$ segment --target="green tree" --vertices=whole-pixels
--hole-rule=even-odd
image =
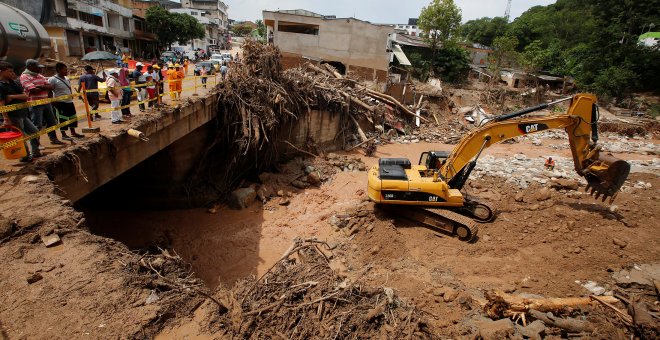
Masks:
[[[436,58],[436,54],[439,47],[444,47],[454,42],[457,38],[462,18],[461,11],[455,4],[453,0],[433,0],[430,4],[422,9],[419,17],[418,24],[421,30],[425,32],[424,37],[431,49],[432,53],[432,64],[434,63]],[[434,68],[431,64],[430,72],[433,72]]]
[[[244,24],[235,24],[237,25],[233,25],[231,29],[234,34],[238,36],[244,36],[248,35],[252,32],[253,28],[248,25]]]
[[[509,25],[506,19],[502,17],[496,17],[492,18],[484,17],[482,18],[468,21],[461,26],[460,34],[463,39],[468,42],[476,43],[487,46],[492,46],[494,39],[507,33]]]
[[[267,31],[266,26],[263,21],[264,20],[258,19],[260,20],[256,20],[257,27],[257,31],[258,35],[262,38],[264,38],[266,37],[266,33]]]
[[[203,39],[205,36],[205,29],[203,25],[198,22],[195,18],[187,14],[179,13],[171,13],[164,8],[159,6],[153,6],[147,10],[145,19],[149,28],[155,32],[158,37],[160,43],[171,48],[171,44],[175,42],[182,44],[186,44],[193,39]]]
[[[516,49],[519,44],[519,42],[517,38],[511,35],[506,35],[495,38],[493,42],[493,51],[489,57],[489,69],[494,75],[493,79],[499,79],[499,74],[502,68],[508,66],[512,66],[516,63],[518,56]]]

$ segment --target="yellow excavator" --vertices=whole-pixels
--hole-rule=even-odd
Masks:
[[[631,164],[610,155],[602,154],[599,146],[597,125],[599,113],[595,95],[579,94],[574,96],[543,104],[512,113],[493,117],[465,135],[451,153],[440,151],[423,152],[416,166],[404,158],[383,158],[368,171],[368,196],[380,208],[390,211],[394,216],[406,218],[457,236],[462,240],[469,241],[475,238],[478,228],[475,222],[488,222],[494,220],[493,210],[485,204],[464,196],[461,192],[484,149],[492,145],[518,136],[540,132],[546,130],[563,128],[568,134],[570,146],[576,172],[587,180],[587,189],[597,199],[602,197],[603,203],[609,196],[611,204],[628,176]],[[567,113],[539,116],[521,116],[570,100],[570,105]]]

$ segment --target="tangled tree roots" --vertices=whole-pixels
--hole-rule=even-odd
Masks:
[[[248,281],[236,285],[233,303],[225,317],[222,327],[228,332],[230,337],[267,339],[280,338],[297,338],[301,339],[322,338],[335,339],[358,338],[431,338],[430,334],[420,315],[419,311],[407,305],[395,296],[393,290],[388,288],[378,289],[364,287],[358,282],[352,282],[335,274],[329,266],[326,244],[318,241],[297,239],[289,250],[265,275],[255,282]],[[321,250],[322,246],[326,246],[326,250]]]

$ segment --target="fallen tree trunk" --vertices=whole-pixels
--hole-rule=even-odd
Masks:
[[[335,68],[330,65],[326,63],[327,64],[323,64],[324,67],[337,78],[340,79],[344,78],[343,77],[340,73],[337,72]]]
[[[367,88],[366,90],[368,94],[375,98],[386,102],[390,104],[399,108],[403,112],[411,116],[415,117],[419,117],[422,121],[427,122],[427,119],[418,115],[411,111],[397,100],[390,96]]]
[[[349,115],[352,121],[355,125],[358,131],[358,133],[363,143],[367,141],[368,141],[368,138],[366,136],[366,135],[359,125],[356,119],[351,115]]]
[[[588,306],[594,303],[602,302],[612,304],[620,301],[616,298],[611,296],[602,296],[595,300],[590,297],[552,298],[533,298],[507,294],[500,291],[496,291],[486,295],[487,301],[484,306],[484,310],[488,316],[495,319],[499,318],[512,316],[521,313],[525,313],[530,310],[534,310],[542,312],[559,312],[564,310],[569,307],[573,307]]]

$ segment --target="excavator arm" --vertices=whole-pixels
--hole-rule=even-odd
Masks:
[[[608,197],[614,198],[629,174],[630,166],[627,162],[617,159],[610,155],[601,155],[600,148],[597,144],[598,138],[597,128],[598,112],[595,95],[579,94],[571,98],[496,117],[483,125],[469,132],[453,150],[439,170],[440,174],[448,183],[451,189],[461,189],[467,180],[481,153],[484,149],[492,145],[518,136],[535,133],[552,129],[564,129],[568,135],[575,171],[587,179],[588,187],[597,199],[602,195],[603,202]],[[539,117],[516,118],[528,113],[542,109],[550,105],[570,99],[571,103],[567,112],[563,114],[557,114]]]

